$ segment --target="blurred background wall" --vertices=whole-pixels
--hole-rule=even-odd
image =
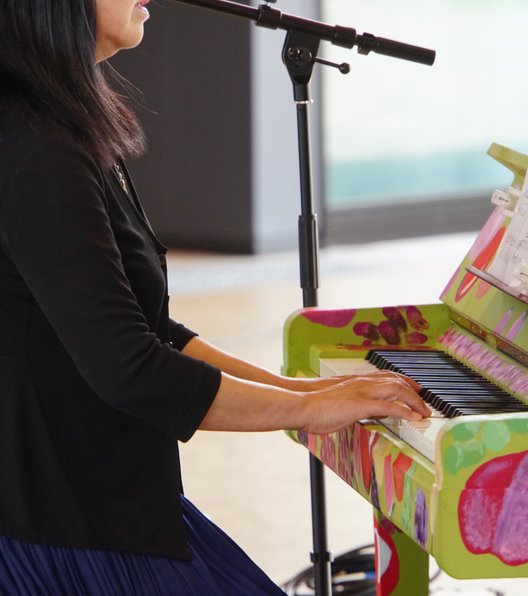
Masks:
[[[151,20],[147,23],[145,39],[139,48],[119,54],[112,61],[120,73],[141,90],[144,96],[139,112],[149,139],[149,151],[142,159],[129,165],[152,224],[163,241],[172,247],[247,253],[293,248],[297,241],[297,219],[300,209],[295,105],[290,80],[280,58],[285,32],[264,29],[247,20],[165,0],[150,4]],[[280,9],[310,18],[319,17],[319,0],[288,0]],[[314,176],[320,186],[319,122],[317,106],[311,119],[314,141]],[[317,94],[317,82],[314,78],[313,88]]]
[[[489,196],[495,188],[507,188],[513,176],[485,154],[492,141],[527,152],[528,136],[522,120],[528,80],[521,72],[525,54],[523,25],[528,17],[528,4],[520,0],[442,0],[354,0],[280,0],[275,6],[284,12],[354,27],[359,31],[437,50],[437,58],[433,68],[370,53],[368,57],[322,42],[320,55],[336,62],[350,61],[351,73],[343,78],[335,69],[316,66],[312,86],[315,98],[311,113],[314,178],[322,244],[352,243],[478,230],[489,213]],[[259,28],[249,21],[167,0],[150,3],[152,17],[146,27],[145,41],[136,50],[119,54],[114,61],[120,71],[145,93],[140,113],[150,140],[150,153],[130,166],[153,224],[164,242],[173,247],[241,253],[254,253],[296,248],[299,209],[298,168],[295,114],[290,81],[280,57],[285,33]]]

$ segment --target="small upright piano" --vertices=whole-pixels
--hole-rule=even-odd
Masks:
[[[432,555],[441,569],[456,578],[528,577],[528,284],[508,284],[491,274],[491,266],[503,246],[515,212],[528,202],[528,187],[525,183],[528,157],[494,143],[487,153],[512,171],[514,179],[509,191],[494,193],[494,210],[436,304],[333,310],[306,308],[291,315],[285,324],[283,373],[289,376],[321,376],[386,368],[412,376],[423,386],[422,394],[433,410],[434,417],[414,423],[395,419],[363,420],[337,433],[322,436],[290,431],[290,436],[304,446],[372,504],[374,512],[378,596],[423,596],[428,594],[428,554]],[[528,264],[520,263],[516,273],[528,279]]]

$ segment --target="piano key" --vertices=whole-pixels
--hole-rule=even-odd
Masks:
[[[494,385],[490,385],[490,383],[484,380],[480,380],[457,378],[450,378],[448,377],[444,378],[434,377],[426,375],[408,375],[418,382],[422,383],[423,385],[434,386],[457,387],[469,389],[471,388],[496,390],[500,392],[500,388]]]
[[[430,460],[434,462],[435,442],[438,434],[445,424],[447,419],[443,418],[429,418],[418,421],[403,421],[396,418],[389,417],[379,421],[397,436],[412,446]]]
[[[497,414],[509,412],[516,412],[521,411],[515,408],[487,408],[477,407],[479,408],[463,407],[459,407],[453,406],[445,411],[445,417],[452,418],[460,416],[476,415],[491,414]]]
[[[435,379],[451,379],[455,382],[459,381],[472,382],[480,384],[487,383],[484,379],[478,375],[465,373],[460,371],[435,371],[426,369],[418,370],[414,369],[396,368],[383,369],[388,370],[402,374],[403,374],[412,378]]]
[[[458,397],[452,396],[446,396],[440,393],[430,400],[431,405],[437,408],[445,404],[471,404],[476,405],[485,403],[490,404],[507,406],[508,405],[518,405],[513,402],[496,399],[487,399],[484,395],[484,397],[478,395]],[[518,403],[519,407],[523,408],[523,404]]]
[[[495,398],[479,394],[467,395],[463,396],[457,395],[453,395],[442,393],[438,393],[423,401],[429,402],[436,407],[437,404],[448,403],[489,403],[502,404],[515,403],[510,400],[506,401],[499,398]]]
[[[478,395],[492,399],[501,399],[505,401],[519,401],[517,398],[505,392],[499,391],[484,387],[479,388],[475,387],[451,387],[443,385],[435,385],[422,388],[420,395],[425,398],[433,397],[436,395],[452,396],[454,398],[467,396]]]
[[[507,400],[512,399],[516,399],[509,395],[511,394],[496,392],[491,389],[470,387],[449,387],[441,385],[437,385],[429,387],[423,387],[420,394],[424,399],[429,399],[439,394],[447,396],[451,395],[453,397],[469,395],[475,395],[486,396],[490,398],[497,398]]]
[[[332,376],[346,374],[367,374],[379,370],[375,365],[361,358],[321,358],[319,364],[319,375],[322,377]]]

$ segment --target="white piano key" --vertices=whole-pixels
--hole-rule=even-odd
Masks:
[[[320,361],[319,377],[326,377],[347,374],[362,374],[377,371],[377,367],[362,358],[321,358]]]
[[[379,422],[397,436],[431,461],[435,462],[435,449],[436,439],[440,431],[449,420],[438,414],[433,412],[433,417],[417,421],[407,421],[392,417],[388,418],[380,419]]]

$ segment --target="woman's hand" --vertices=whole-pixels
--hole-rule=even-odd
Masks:
[[[323,434],[336,431],[360,419],[392,416],[408,420],[417,420],[430,416],[431,412],[418,395],[419,385],[411,379],[400,374],[383,371],[377,371],[369,374],[346,377],[334,377],[335,383],[325,388],[308,393],[309,401],[306,424],[301,430],[319,434]]]
[[[337,376],[306,378],[280,376],[278,381],[275,384],[280,387],[294,391],[312,392],[328,388],[346,381],[355,379],[359,377],[367,377],[369,378],[377,376],[382,377],[387,377],[387,375],[396,375],[407,381],[417,392],[421,389],[420,385],[408,377],[399,374],[381,370],[366,373],[338,375]]]

